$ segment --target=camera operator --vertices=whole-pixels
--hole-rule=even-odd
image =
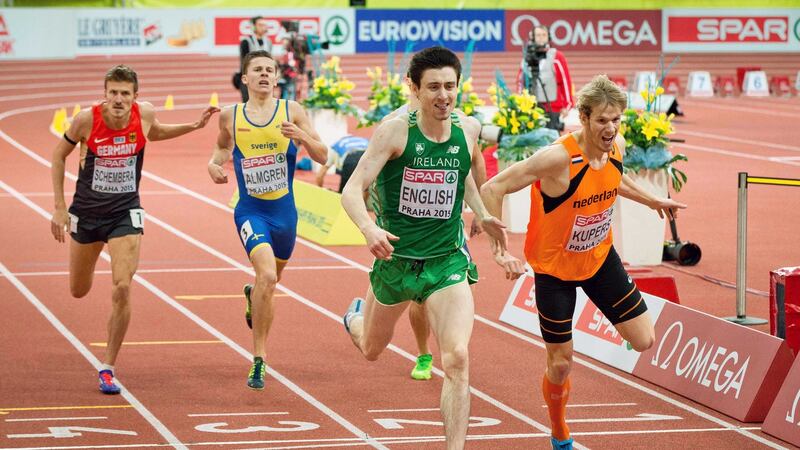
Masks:
[[[256,16],[250,19],[252,26],[252,34],[242,37],[239,45],[240,61],[240,71],[234,74],[234,86],[240,90],[243,102],[248,101],[248,93],[247,86],[241,83],[241,64],[248,53],[257,50],[264,50],[271,53],[273,45],[272,41],[266,34],[268,26],[267,21],[261,16]]]
[[[572,82],[564,54],[554,48],[550,47],[549,32],[546,26],[536,25],[530,34],[529,39],[524,48],[523,57],[518,83],[520,90],[525,89],[535,95],[539,106],[543,108],[549,117],[548,127],[562,132],[564,127],[562,120],[573,106],[572,91]]]

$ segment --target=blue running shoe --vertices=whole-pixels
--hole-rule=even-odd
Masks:
[[[353,318],[357,316],[363,316],[363,311],[362,311],[364,300],[359,297],[354,298],[343,317],[343,322],[346,329],[349,334],[350,332],[350,324]]]
[[[243,291],[246,298],[246,306],[245,317],[247,325],[251,330],[252,328],[251,303],[250,297],[253,286],[250,284],[244,284]]]
[[[551,437],[552,450],[573,450],[573,438],[569,438],[562,441],[558,441],[555,437]]]
[[[250,370],[247,383],[248,387],[254,390],[264,390],[265,368],[265,363],[261,357],[254,357],[254,363]]]
[[[115,383],[113,372],[110,370],[103,370],[99,372],[99,388],[101,392],[105,394],[112,395],[119,394],[121,390]]]

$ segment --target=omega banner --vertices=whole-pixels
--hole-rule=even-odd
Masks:
[[[744,422],[759,422],[764,420],[792,363],[792,354],[783,340],[670,302],[646,293],[642,293],[655,325],[656,341],[652,348],[642,353],[634,351],[582,291],[578,290],[573,329],[574,350],[660,386]],[[501,321],[541,337],[534,296],[535,290],[533,276],[524,276],[517,281],[500,316]]]
[[[520,51],[533,27],[540,24],[549,27],[552,45],[560,50],[608,50],[612,51],[629,50],[661,51],[661,30],[662,22],[660,10],[624,10],[602,11],[598,10],[556,11],[536,10],[508,10],[505,19],[507,37],[505,47],[506,51]]]
[[[797,446],[800,446],[800,358],[796,358],[795,362],[786,378],[780,391],[769,413],[763,423],[762,430],[769,434],[782,439]]]

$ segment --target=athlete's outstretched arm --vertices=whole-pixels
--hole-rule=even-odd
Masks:
[[[54,198],[54,210],[51,220],[51,231],[56,241],[64,243],[66,234],[69,230],[69,217],[65,200],[64,191],[65,161],[67,157],[80,142],[85,142],[92,125],[92,110],[84,110],[74,117],[69,128],[61,138],[53,151],[51,163],[51,175]]]
[[[222,166],[229,160],[234,145],[232,132],[233,112],[233,106],[228,106],[220,112],[219,121],[219,130],[217,139],[215,143],[211,158],[208,164],[208,171],[211,178],[217,184],[227,183],[227,175],[225,170]]]
[[[209,121],[213,114],[221,110],[217,107],[211,106],[206,107],[202,112],[198,120],[192,123],[176,124],[163,124],[159,122],[155,115],[154,109],[150,103],[142,102],[141,104],[142,118],[151,118],[151,124],[147,134],[147,139],[151,141],[156,141],[174,138],[190,132],[204,127]]]
[[[342,205],[349,216],[364,235],[371,253],[378,259],[391,259],[391,255],[394,249],[389,241],[399,238],[378,227],[368,214],[365,202],[362,194],[376,178],[389,159],[399,156],[403,150],[403,144],[407,137],[407,123],[399,118],[379,125],[365,152],[343,190],[342,195]]]
[[[286,121],[281,124],[281,131],[282,135],[298,142],[304,146],[308,152],[311,159],[320,164],[325,164],[327,160],[328,152],[326,145],[322,143],[319,136],[312,126],[308,117],[303,107],[298,103],[294,101],[289,101],[289,114],[292,121]]]

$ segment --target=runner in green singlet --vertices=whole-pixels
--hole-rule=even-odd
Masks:
[[[507,239],[502,223],[487,213],[469,171],[472,151],[481,128],[477,120],[470,118],[459,119],[453,112],[460,73],[460,62],[454,53],[442,47],[432,47],[415,54],[410,63],[409,73],[412,80],[412,95],[419,99],[420,106],[417,112],[387,121],[379,126],[344,191],[342,201],[344,208],[364,235],[371,253],[377,258],[370,274],[370,287],[365,300],[355,299],[344,317],[345,326],[353,342],[368,360],[375,360],[391,340],[395,325],[411,301],[425,304],[427,317],[438,343],[445,377],[442,391],[441,408],[448,449],[463,449],[469,417],[468,346],[474,318],[474,308],[468,273],[473,264],[467,253],[461,250],[464,240],[462,216],[462,200],[481,218],[481,225],[496,246],[505,250]],[[361,194],[375,179],[378,198],[377,223],[370,218]]]

